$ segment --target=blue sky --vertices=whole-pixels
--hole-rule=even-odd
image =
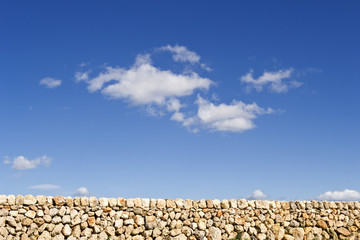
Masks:
[[[359,79],[360,57],[360,3],[356,1],[208,1],[43,1],[1,1],[0,6],[0,157],[0,190],[1,194],[86,195],[113,197],[127,197],[214,199],[234,198],[360,200],[359,172],[360,142]]]

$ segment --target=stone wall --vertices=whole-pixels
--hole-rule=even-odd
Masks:
[[[0,239],[131,239],[135,240],[150,239],[159,240],[176,239],[180,240],[191,239],[215,240],[235,238],[242,239],[360,239],[360,202],[332,202],[302,201],[290,202],[268,201],[227,200],[202,200],[198,201],[177,199],[178,200],[150,199],[97,198],[93,197],[74,198],[35,196],[28,195],[26,196],[0,195]]]

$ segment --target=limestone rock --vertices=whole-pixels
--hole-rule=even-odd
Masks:
[[[62,234],[67,237],[71,235],[72,231],[71,227],[67,224],[63,227],[62,232]]]
[[[206,219],[201,218],[198,222],[198,228],[201,230],[205,230],[206,228]]]
[[[51,239],[51,236],[49,232],[47,231],[46,231],[42,232],[43,233],[39,236],[38,240],[47,240]]]
[[[117,199],[113,198],[109,198],[108,201],[110,207],[112,207],[112,208],[117,206]]]
[[[345,236],[346,237],[352,234],[351,233],[351,232],[345,228],[343,227],[336,229],[337,232]]]
[[[12,206],[15,205],[15,196],[13,195],[8,195],[7,197],[7,201],[8,205]]]
[[[304,239],[304,229],[302,228],[292,228],[290,231],[291,235],[293,236],[295,240],[300,240]]]
[[[228,234],[232,233],[234,230],[234,226],[232,224],[228,224],[226,225],[225,226],[225,230],[227,233]]]
[[[100,206],[104,207],[108,207],[108,199],[106,198],[100,198],[99,200]]]
[[[182,199],[177,199],[176,198],[175,203],[178,209],[179,208],[181,209],[184,208],[185,204],[185,201]]]
[[[108,235],[112,236],[115,236],[115,228],[111,226],[107,226],[109,227],[106,227],[105,231]]]
[[[30,226],[33,222],[33,220],[29,218],[24,218],[22,221],[22,225],[25,226]]]
[[[88,197],[81,197],[80,200],[80,205],[83,206],[89,206],[90,202]]]
[[[133,208],[134,206],[134,199],[130,199],[130,198],[126,200],[126,207]]]
[[[89,217],[87,221],[90,227],[93,227],[95,224],[95,217]]]
[[[221,208],[226,209],[228,209],[230,205],[229,206],[229,201],[225,199],[221,201]]]
[[[66,202],[64,197],[60,196],[55,196],[53,199],[53,200],[55,204],[56,205],[61,206],[65,205]]]
[[[39,226],[43,225],[44,223],[44,219],[39,217],[40,218],[36,218],[34,219],[34,223],[35,223]]]
[[[56,235],[60,234],[64,226],[62,226],[64,225],[60,223],[60,224],[55,225],[55,227],[52,231],[51,234],[52,236],[56,236]]]
[[[176,240],[187,240],[187,237],[183,234],[181,234],[177,236],[173,239]]]
[[[138,215],[136,215],[135,218],[135,223],[139,226],[145,225],[144,224],[144,218],[142,216]]]
[[[0,217],[5,216],[7,216],[9,213],[10,212],[6,209],[0,209]]]
[[[15,217],[9,216],[7,217],[6,218],[6,222],[12,227],[16,227],[16,220],[13,218]]]
[[[7,202],[7,196],[5,195],[0,195],[0,204],[6,204]]]
[[[155,216],[146,216],[145,219],[145,225],[146,229],[151,229],[151,230],[155,228],[156,228],[157,225]]]
[[[318,220],[317,223],[317,225],[323,229],[327,229],[328,227],[325,221],[321,220]]]
[[[136,240],[144,240],[144,237],[140,235],[136,235],[138,236],[135,236],[131,239]]]
[[[210,240],[219,240],[223,239],[221,237],[221,231],[220,229],[215,227],[211,227],[209,232],[210,232],[209,234]]]
[[[176,208],[176,206],[175,201],[171,199],[168,199],[167,198],[166,203],[167,208]]]
[[[29,218],[33,218],[31,219],[35,218],[36,214],[36,212],[31,210],[29,210],[29,211],[25,213],[25,216]]]
[[[46,196],[40,195],[38,196],[36,196],[36,198],[38,205],[42,206],[46,204],[47,203],[47,199]]]
[[[36,204],[37,200],[31,195],[26,195],[23,200],[23,204],[26,205],[32,205]]]

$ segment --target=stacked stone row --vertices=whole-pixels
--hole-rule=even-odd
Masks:
[[[360,239],[360,202],[340,202],[296,201],[292,202],[268,201],[248,201],[244,199],[236,200],[188,200],[154,199],[138,198],[134,199],[112,198],[78,197],[74,198],[57,196],[53,197],[25,195],[27,196],[0,195],[0,240],[21,239],[108,239],[161,240],[176,239],[180,240],[191,239],[215,240],[236,238],[237,239],[285,239],[290,240],[309,239]]]

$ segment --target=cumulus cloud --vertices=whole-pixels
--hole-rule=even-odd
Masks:
[[[44,156],[30,160],[23,156],[19,156],[14,158],[12,162],[9,159],[3,162],[6,164],[12,164],[12,169],[17,170],[23,170],[34,169],[41,165],[48,166],[49,166],[52,160],[52,158],[46,156],[46,155],[42,155]]]
[[[82,187],[78,188],[74,195],[77,196],[81,197],[82,196],[89,196],[90,194],[87,188],[85,187]]]
[[[259,92],[263,90],[264,88],[268,88],[271,92],[280,93],[287,92],[291,88],[296,88],[302,85],[302,83],[294,80],[290,81],[289,80],[293,71],[292,67],[290,69],[275,71],[277,72],[264,72],[262,76],[258,77],[257,79],[253,77],[253,72],[252,70],[247,74],[241,77],[241,82],[247,85],[246,88],[248,92],[254,89]]]
[[[51,184],[42,184],[38,185],[30,186],[29,189],[43,190],[47,190],[60,189],[61,187],[57,185]]]
[[[198,108],[197,117],[201,124],[206,126],[206,127],[216,131],[221,131],[242,132],[256,127],[252,120],[258,116],[264,114],[272,113],[274,111],[271,109],[264,109],[260,107],[255,103],[250,104],[246,104],[240,101],[233,100],[232,104],[226,104],[222,103],[218,105],[215,104],[198,96],[197,105],[198,103]]]
[[[105,67],[103,71],[94,76],[90,76],[91,71],[78,72],[74,75],[78,82],[86,82],[89,93],[98,92],[111,99],[119,99],[124,100],[134,106],[144,106],[148,113],[153,116],[161,116],[166,114],[170,114],[170,119],[180,123],[192,132],[197,132],[199,128],[209,129],[212,131],[224,131],[241,133],[241,132],[255,128],[254,119],[261,115],[275,112],[271,108],[265,109],[260,107],[255,103],[249,104],[239,101],[234,100],[229,104],[222,103],[215,104],[203,98],[198,94],[197,100],[190,102],[188,100],[186,105],[182,103],[185,97],[194,96],[196,92],[202,91],[201,93],[207,92],[215,82],[206,77],[202,77],[192,69],[188,67],[183,73],[175,73],[174,71],[161,69],[153,64],[150,54],[141,54],[136,57],[135,63],[130,67],[113,67],[109,66]],[[183,46],[172,46],[169,45],[156,49],[162,51],[170,51],[173,55],[173,60],[179,62],[187,62],[198,65],[203,68],[207,68],[205,64],[200,63],[200,56]],[[215,102],[220,100],[216,97],[213,97]]]
[[[149,104],[162,105],[167,105],[170,99],[186,96],[193,94],[195,90],[208,90],[210,86],[213,82],[209,79],[200,77],[197,73],[193,72],[186,74],[177,74],[168,70],[162,70],[152,65],[149,55],[139,55],[136,60],[135,64],[131,68],[127,69],[118,67],[107,67],[105,71],[101,73],[97,76],[91,79],[82,80],[88,83],[88,91],[93,92],[100,90],[102,94],[114,99],[124,99],[134,105],[145,105]],[[81,76],[80,72],[77,76]]]
[[[360,201],[360,192],[353,190],[346,189],[342,191],[332,191],[334,192],[328,191],[319,195],[316,199],[320,200],[337,201]]]
[[[47,87],[48,88],[55,88],[60,86],[62,82],[62,80],[58,80],[53,78],[47,77],[42,79],[41,79],[39,83],[41,84],[39,85],[43,85]]]
[[[267,198],[267,195],[260,190],[258,189],[254,191],[251,195],[246,198],[249,200],[258,200]]]

